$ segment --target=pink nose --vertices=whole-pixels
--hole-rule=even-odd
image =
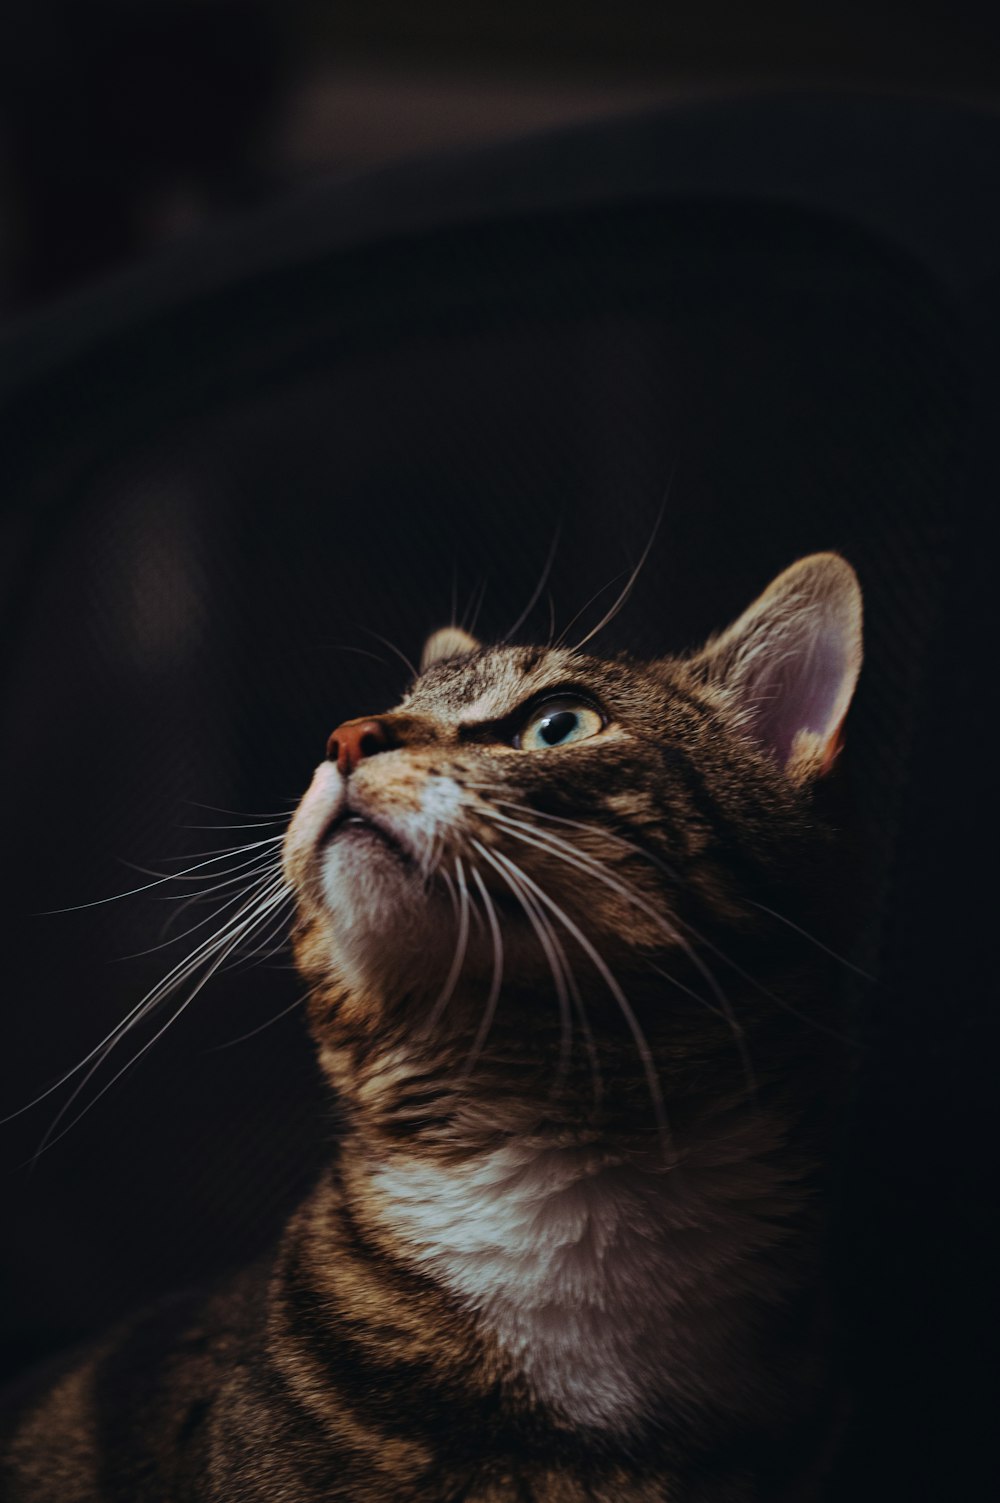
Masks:
[[[394,744],[388,728],[384,721],[373,718],[362,718],[346,721],[334,730],[327,743],[327,759],[336,763],[341,774],[346,776],[353,772],[363,759],[389,749]]]

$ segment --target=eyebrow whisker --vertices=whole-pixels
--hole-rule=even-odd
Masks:
[[[561,523],[556,526],[542,571],[534,590],[527,604],[514,623],[499,641],[506,642],[513,637],[530,616],[542,594],[548,581],[554,562],[561,537]]]

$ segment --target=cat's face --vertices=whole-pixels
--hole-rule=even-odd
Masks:
[[[572,1054],[578,1031],[618,1027],[655,1041],[670,1032],[666,1014],[686,1015],[696,988],[703,992],[700,1024],[722,1012],[703,948],[722,933],[734,946],[759,915],[760,902],[797,878],[815,851],[810,789],[833,755],[860,661],[860,604],[853,572],[833,555],[819,555],[788,570],[732,629],[693,659],[609,660],[559,647],[484,647],[451,630],[430,639],[420,675],[397,708],[339,726],[288,831],[284,866],[300,902],[300,963],[324,999],[319,1015],[373,1037],[458,1039],[478,1054],[514,1032],[558,1035],[560,1055]]]
[[[670,916],[679,884],[709,887],[725,902],[726,872],[709,851],[713,833],[698,805],[704,797],[748,823],[761,800],[788,804],[794,791],[742,737],[710,691],[695,693],[680,671],[535,647],[474,647],[465,654],[429,666],[395,710],[337,731],[294,820],[285,863],[306,911],[320,915],[328,934],[330,964],[353,988],[414,992],[441,987],[461,936],[454,916],[466,893],[470,915],[462,969],[467,977],[493,964],[489,900],[502,923],[505,950],[547,972],[544,948],[518,943],[533,934],[532,914],[554,918],[546,896],[606,954],[625,943],[653,948],[672,941]],[[340,745],[354,737],[362,744],[346,755]],[[627,883],[638,900],[622,898]]]

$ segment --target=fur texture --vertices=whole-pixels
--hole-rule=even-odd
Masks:
[[[562,647],[483,647],[451,628],[429,640],[419,677],[394,712],[340,727],[287,833],[284,872],[297,897],[296,955],[310,986],[309,1023],[345,1124],[327,1172],[264,1265],[198,1305],[168,1307],[115,1335],[22,1407],[6,1452],[4,1497],[23,1503],[188,1500],[382,1503],[385,1499],[637,1503],[715,1503],[819,1497],[815,1471],[835,1409],[825,1358],[822,1247],[823,1160],[837,1099],[837,964],[810,933],[834,934],[841,874],[821,795],[860,666],[860,595],[850,566],[828,553],[795,564],[726,632],[690,659],[609,660]]]

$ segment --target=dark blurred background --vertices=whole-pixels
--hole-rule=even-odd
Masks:
[[[484,633],[503,633],[528,600],[559,528],[551,585],[560,626],[639,554],[670,488],[654,558],[606,643],[657,651],[703,639],[799,553],[838,546],[859,569],[866,594],[868,658],[844,756],[868,830],[872,917],[860,956],[878,983],[846,998],[861,1045],[838,1225],[846,1349],[860,1397],[835,1501],[974,1497],[989,1473],[986,1310],[994,1276],[995,992],[981,802],[995,785],[989,722],[995,587],[987,536],[999,479],[994,417],[1000,392],[1000,17],[997,6],[592,3],[296,4],[265,0],[8,0],[0,13],[0,580],[3,584],[4,1008],[0,1116],[79,1061],[184,951],[156,950],[174,890],[52,917],[46,911],[101,898],[255,833],[252,821],[290,808],[337,721],[394,701],[407,675],[372,630],[414,655],[424,632],[479,602]],[[330,1126],[283,955],[218,976],[172,1029],[30,1171],[26,1168],[65,1091],[0,1129],[0,1382],[165,1290],[211,1277],[263,1248],[312,1176]],[[524,630],[549,630],[546,600]]]
[[[349,4],[264,0],[7,0],[0,15],[0,307],[10,311],[44,300],[224,218],[303,188],[316,178],[383,164],[428,149],[465,147],[543,128],[688,98],[785,88],[874,90],[979,101],[994,99],[1000,86],[997,7],[982,0],[891,7],[851,0],[836,5],[710,0],[698,5],[661,0],[498,0],[467,6],[448,0],[370,0]]]

